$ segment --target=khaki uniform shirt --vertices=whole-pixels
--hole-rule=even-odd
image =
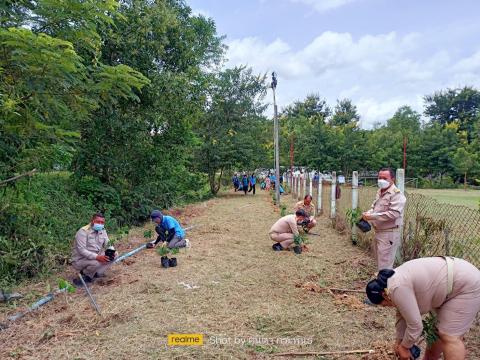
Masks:
[[[403,223],[403,216],[406,198],[400,190],[393,184],[389,188],[382,193],[381,190],[379,190],[369,212],[375,219],[371,222],[376,230],[381,230],[392,229],[401,226]]]
[[[297,235],[299,234],[297,226],[296,217],[295,215],[287,215],[277,220],[277,221],[271,228],[269,232],[270,234],[273,233],[294,233],[292,234]]]
[[[448,287],[447,282],[447,265],[445,259],[438,257],[428,257],[416,259],[406,262],[395,269],[395,273],[387,282],[388,294],[392,302],[396,305],[397,311],[396,335],[397,339],[402,340],[402,345],[409,348],[418,341],[423,331],[422,316],[432,310],[438,310],[445,304],[450,304],[448,311],[442,314],[441,320],[444,321],[442,330],[447,331],[451,328],[454,332],[460,328],[462,332],[466,332],[471,324],[459,315],[466,314],[465,307],[473,306],[468,302],[480,294],[480,271],[471,264],[462,259],[454,258],[453,273],[453,286],[452,293],[447,296]],[[456,298],[457,295],[463,295],[463,298]],[[449,302],[455,298],[455,303]]]
[[[72,255],[72,262],[78,261],[83,259],[94,260],[101,251],[101,250],[107,246],[109,239],[106,231],[102,230],[98,232],[93,229],[90,224],[88,224],[77,231],[73,248]]]
[[[304,205],[304,201],[300,201],[298,202],[297,202],[294,208],[295,212],[296,211],[300,209],[303,209],[309,217],[315,217],[315,207],[312,201],[309,206]]]

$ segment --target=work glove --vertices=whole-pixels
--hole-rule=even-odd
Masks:
[[[154,248],[154,244],[151,242],[147,242],[146,244],[146,248],[149,249],[150,249]]]
[[[96,260],[102,263],[106,263],[110,262],[110,258],[108,256],[104,255],[97,255],[96,258]]]

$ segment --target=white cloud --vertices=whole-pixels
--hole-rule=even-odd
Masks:
[[[203,9],[192,9],[192,15],[197,16],[201,15],[205,17],[206,18],[210,18],[212,17],[210,13],[207,11]]]
[[[356,2],[360,0],[290,0],[291,2],[296,3],[302,3],[312,7],[317,11],[321,13],[346,5],[350,3]]]
[[[356,39],[349,33],[340,33],[328,31],[319,35],[303,48],[296,50],[291,45],[279,38],[268,44],[256,37],[233,40],[229,44],[227,67],[246,63],[259,73],[270,72],[274,69],[278,74],[279,84],[277,90],[277,96],[280,107],[285,106],[296,100],[302,99],[308,94],[317,93],[326,98],[330,105],[334,105],[337,98],[350,97],[358,107],[362,120],[362,127],[369,128],[376,122],[385,122],[401,105],[409,105],[421,113],[423,96],[444,88],[468,85],[480,86],[480,50],[464,59],[456,59],[449,51],[449,45],[445,43],[445,49],[438,49],[434,52],[424,51],[429,42],[428,36],[415,33],[400,36],[394,32],[376,35],[366,35]]]

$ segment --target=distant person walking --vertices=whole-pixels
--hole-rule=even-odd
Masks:
[[[245,195],[247,194],[249,181],[247,176],[248,175],[244,174],[242,180],[242,190],[243,190]]]
[[[256,176],[252,172],[252,176],[251,174],[249,181],[250,185],[250,187],[248,191],[249,192],[251,192],[253,189],[253,195],[255,195]]]
[[[236,174],[232,177],[232,181],[234,188],[235,193],[239,188],[240,184],[240,181],[237,174],[235,173]]]
[[[273,190],[275,190],[276,182],[276,177],[273,173],[270,177],[271,186]]]

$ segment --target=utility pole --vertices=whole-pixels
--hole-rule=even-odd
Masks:
[[[272,71],[272,79],[271,86],[273,91],[274,111],[274,127],[275,161],[275,185],[276,205],[279,206],[280,204],[280,177],[279,154],[279,133],[278,114],[275,93],[277,84],[277,80],[276,73]]]

